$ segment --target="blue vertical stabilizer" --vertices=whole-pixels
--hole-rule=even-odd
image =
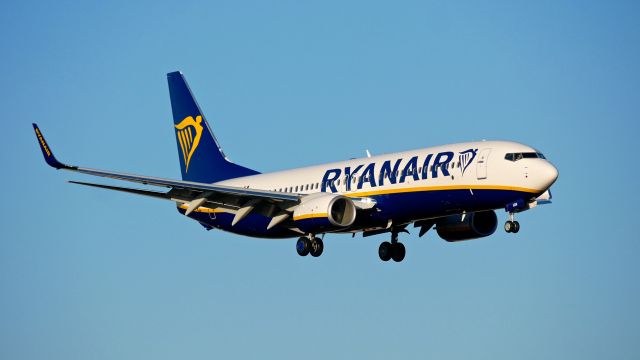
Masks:
[[[226,157],[203,114],[181,72],[173,72],[167,74],[174,124],[174,128],[176,135],[182,176],[182,180],[206,183],[211,183],[234,178],[258,174],[257,171],[232,163]]]

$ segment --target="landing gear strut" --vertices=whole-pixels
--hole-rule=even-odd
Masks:
[[[320,256],[323,252],[324,247],[323,242],[320,238],[316,238],[315,236],[311,235],[308,237],[300,237],[297,241],[296,245],[296,249],[297,253],[301,256],[305,256],[309,254],[314,257]]]
[[[514,213],[510,212],[509,215],[509,220],[505,222],[504,228],[507,233],[518,233],[520,229],[520,227],[519,222],[514,220]]]
[[[380,244],[379,251],[379,256],[381,260],[386,262],[392,259],[396,262],[401,262],[405,257],[406,251],[405,247],[402,243],[398,242],[398,231],[392,231],[391,242],[384,242]]]

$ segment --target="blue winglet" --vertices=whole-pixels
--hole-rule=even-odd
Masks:
[[[43,135],[37,125],[38,124],[32,123],[41,150],[46,161],[48,165],[57,169],[71,169],[76,167],[69,166],[62,163],[57,160],[53,154],[51,149],[47,143]]]

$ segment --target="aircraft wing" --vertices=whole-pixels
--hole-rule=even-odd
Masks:
[[[47,164],[57,169],[72,171],[90,175],[114,179],[148,185],[168,188],[172,189],[166,193],[154,191],[80,182],[71,182],[78,184],[131,193],[167,199],[187,204],[188,202],[187,214],[207,203],[214,206],[220,206],[233,209],[241,209],[247,206],[255,207],[256,203],[263,202],[280,205],[281,208],[289,208],[299,203],[304,195],[219,185],[169,179],[145,176],[87,168],[65,164],[57,160],[38,126],[34,122],[33,127],[41,149]]]

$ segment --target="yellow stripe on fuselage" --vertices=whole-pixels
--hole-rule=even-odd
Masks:
[[[517,191],[531,193],[540,193],[544,191],[534,189],[518,187],[495,185],[452,185],[448,186],[438,186],[422,187],[402,188],[378,190],[349,193],[341,194],[348,197],[361,197],[377,195],[383,195],[400,193],[423,192],[433,191],[452,190],[504,190]]]
[[[327,218],[329,214],[325,213],[316,213],[314,214],[308,214],[297,216],[296,216],[292,219],[295,221],[313,218]]]

